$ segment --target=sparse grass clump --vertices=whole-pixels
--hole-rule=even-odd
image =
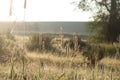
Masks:
[[[15,37],[12,35],[11,30],[12,29],[8,29],[6,32],[6,38],[12,40],[16,41],[15,40]]]
[[[3,51],[3,47],[5,43],[3,38],[2,38],[0,34],[0,53],[4,52]]]
[[[8,39],[5,35],[5,38],[2,34],[0,37],[0,63],[5,63],[10,62],[11,58],[12,57],[13,57],[15,61],[19,61],[20,60],[22,55],[25,53],[23,49],[23,48],[20,47],[14,40],[10,39]]]

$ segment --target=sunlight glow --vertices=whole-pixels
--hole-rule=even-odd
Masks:
[[[91,13],[86,12],[82,12],[78,10],[73,10],[77,7],[71,4],[71,2],[75,0],[27,0],[27,7],[25,11],[25,21],[87,21],[91,20],[89,18],[91,15]],[[13,13],[10,19],[9,14],[9,12],[10,0],[0,0],[0,21],[23,21],[24,19],[24,0],[13,0]]]

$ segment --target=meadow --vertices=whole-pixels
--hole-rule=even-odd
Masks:
[[[46,45],[47,47],[44,47],[47,49],[39,50],[39,47],[41,46],[35,47],[33,51],[29,50],[29,48],[31,49],[32,48],[25,45],[30,44],[29,46],[32,44],[33,47],[34,43],[30,43],[30,39],[32,41],[32,40],[33,39],[28,36],[13,36],[8,34],[6,35],[0,35],[0,45],[1,43],[0,50],[0,56],[1,54],[0,61],[0,80],[119,80],[120,78],[120,59],[115,57],[116,56],[106,56],[99,60],[100,61],[95,61],[97,62],[93,68],[90,64],[91,63],[87,63],[85,60],[86,57],[84,56],[82,51],[75,51],[71,49],[70,48],[69,54],[66,54],[65,48],[61,48],[58,46],[60,43],[53,42],[48,43],[49,39],[47,37],[47,41],[45,38],[44,40],[48,42],[47,44],[51,44],[52,45]],[[109,47],[113,45],[106,43],[102,44],[103,45]],[[35,39],[33,40],[38,40],[37,37],[32,37]],[[50,48],[48,48],[48,46],[50,46]],[[33,42],[37,42],[35,41],[33,41]]]

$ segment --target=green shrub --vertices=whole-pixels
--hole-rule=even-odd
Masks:
[[[83,56],[88,57],[89,60],[92,66],[95,67],[96,63],[102,59],[105,55],[105,49],[102,47],[98,45],[88,45],[84,47],[83,52]]]
[[[27,49],[30,51],[34,51],[39,50],[37,51],[48,50],[52,50],[53,48],[51,43],[52,37],[51,37],[47,35],[42,35],[42,41],[40,42],[39,43],[39,39],[41,36],[38,34],[33,34],[33,35],[29,37],[29,40],[26,44]],[[44,40],[44,48],[46,49],[43,49],[43,42]]]
[[[119,49],[119,56],[120,54],[120,47],[118,45],[118,47],[111,45],[113,46],[104,46],[105,50],[106,56],[112,57],[116,57],[115,56],[117,52],[117,49]]]
[[[102,58],[107,57],[115,57],[117,53],[117,58],[120,54],[120,47],[119,46],[117,47],[112,45],[108,45],[107,43],[107,45],[103,45],[102,43],[102,45],[96,44],[91,44],[93,45],[87,44],[88,45],[84,46],[83,50],[82,53],[83,51],[83,56],[88,57],[88,59],[89,59],[92,64],[93,62],[93,65],[96,65],[94,64],[102,59]],[[118,49],[118,53],[119,53],[118,55],[116,50]]]
[[[26,44],[27,49],[31,51],[34,51],[36,48],[36,51],[39,47],[39,35],[37,34],[35,34],[31,36],[30,35],[29,40]]]
[[[74,41],[72,37],[69,41],[65,41],[63,44],[63,47],[65,47],[68,42],[69,44],[71,49],[74,49]],[[85,42],[81,41],[81,39],[79,35],[78,37],[78,45],[80,45],[79,50],[80,50],[87,44]]]

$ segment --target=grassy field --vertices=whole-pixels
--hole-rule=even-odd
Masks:
[[[120,61],[114,59],[106,58],[102,59],[99,65],[101,65],[101,67],[99,66],[97,66],[93,69],[90,68],[85,66],[85,64],[83,62],[83,57],[81,55],[77,55],[79,56],[72,58],[74,57],[67,56],[69,57],[57,56],[56,56],[51,53],[39,53],[33,52],[35,53],[28,53],[25,55],[26,59],[24,63],[24,71],[23,68],[23,63],[20,61],[14,61],[13,68],[14,68],[12,71],[12,67],[11,63],[3,64],[1,64],[0,69],[0,80],[11,80],[11,74],[14,78],[13,80],[102,80],[119,80],[120,78],[119,73],[120,75]],[[27,79],[24,79],[25,78]]]
[[[96,68],[92,68],[88,65],[86,65],[84,58],[80,52],[75,52],[75,53],[77,56],[66,55],[68,56],[62,55],[58,55],[60,54],[56,52],[46,51],[41,52],[33,51],[35,52],[30,52],[25,49],[24,48],[24,52],[22,51],[19,53],[22,55],[16,56],[15,56],[9,59],[9,61],[5,62],[1,62],[0,67],[0,80],[120,80],[120,60],[114,58],[106,57],[99,61],[99,63],[94,67]],[[28,39],[29,38],[24,39],[20,37],[16,37],[16,41],[14,41],[15,44],[16,42],[19,47],[24,47],[23,45]]]

